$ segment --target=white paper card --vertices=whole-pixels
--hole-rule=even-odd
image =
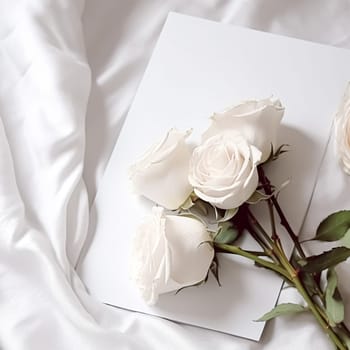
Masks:
[[[288,215],[291,224],[298,233],[303,221],[329,134],[331,119],[350,73],[350,55],[348,51],[190,17],[172,13],[168,18],[130,110],[102,181],[91,214],[90,233],[91,243],[80,270],[89,291],[103,302],[124,308],[160,316],[169,319],[257,340],[261,337],[264,323],[253,322],[275,305],[281,286],[281,281],[271,273],[235,257],[220,256],[220,276],[222,288],[211,277],[205,286],[185,289],[176,295],[172,293],[162,296],[156,306],[150,308],[144,304],[128,277],[128,259],[130,239],[142,217],[150,212],[150,205],[143,204],[131,192],[127,174],[128,168],[146,149],[172,127],[184,130],[194,128],[193,140],[196,141],[209,124],[208,118],[213,112],[218,111],[243,99],[268,97],[272,94],[280,98],[286,109],[280,136],[280,142],[291,144],[291,150],[286,157],[274,164],[271,174],[275,184],[280,184],[289,178],[291,182],[281,195],[281,203]]]
[[[308,213],[302,228],[301,235],[303,239],[310,239],[314,237],[318,226],[322,220],[332,213],[337,211],[350,209],[350,176],[344,172],[337,156],[335,148],[334,131],[332,130],[331,138],[323,161],[320,170]],[[334,244],[310,242],[308,245],[309,249],[315,252],[321,252],[327,249],[327,246],[331,246]]]

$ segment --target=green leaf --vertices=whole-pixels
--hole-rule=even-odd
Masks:
[[[318,255],[311,256],[303,260],[299,261],[299,263],[301,266],[301,270],[305,272],[320,272],[331,267],[335,266],[341,262],[345,261],[350,255],[350,249],[345,247],[338,247]]]
[[[278,305],[273,309],[269,312],[265,314],[260,318],[256,321],[267,321],[271,319],[275,318],[279,316],[297,313],[303,312],[307,310],[304,306],[298,304],[288,303],[284,303]]]
[[[341,240],[340,239],[340,244],[345,247],[350,248],[350,228],[345,234]]]
[[[194,204],[194,203],[191,196],[189,196],[186,200],[181,206],[180,208],[184,210],[187,210],[191,208]]]
[[[246,202],[246,203],[251,204],[255,204],[263,200],[265,200],[269,199],[272,195],[267,195],[264,193],[257,190],[250,196],[250,197]]]
[[[219,278],[219,262],[216,255],[215,255],[212,262],[210,266],[210,270],[215,278],[219,286],[221,287],[221,284]]]
[[[295,269],[299,271],[299,277],[310,296],[312,296],[317,295],[319,290],[321,289],[320,282],[321,276],[321,272],[317,272],[310,273],[302,271],[301,267],[305,266],[306,264],[306,260],[300,258],[300,257],[297,251],[296,250],[292,253],[291,262],[292,264]]]
[[[267,163],[278,159],[281,154],[288,152],[289,151],[284,148],[286,148],[290,146],[287,144],[282,144],[282,145],[278,147],[276,151],[274,151],[273,146],[271,143],[271,150],[268,159],[263,163]]]
[[[327,314],[329,318],[330,324],[333,327],[340,323],[344,320],[344,305],[341,299],[340,293],[337,289],[337,275],[334,268],[329,268],[327,275],[327,282],[328,280],[327,286],[325,292],[326,308]]]
[[[290,180],[287,180],[281,184],[278,188],[274,188],[271,194],[269,195],[266,194],[258,190],[255,191],[246,202],[246,203],[251,204],[255,204],[263,200],[266,200],[270,198],[275,195],[278,195],[280,191],[286,187],[290,182]]]
[[[291,145],[288,144],[283,144],[279,146],[273,156],[272,160],[274,160],[278,159],[281,154],[288,152],[288,149],[285,148],[287,148]]]
[[[316,235],[314,239],[322,241],[336,241],[342,238],[347,232],[350,228],[350,210],[343,210],[330,215],[325,219],[321,222],[317,229]]]
[[[238,208],[232,208],[234,209],[229,209],[225,210],[224,216],[222,218],[218,219],[218,223],[225,222],[231,219],[235,216],[238,211]]]
[[[208,278],[208,273],[205,278],[202,280],[198,282],[191,285],[184,286],[180,288],[175,291],[175,295],[179,294],[179,293],[188,288],[197,287],[204,285],[207,282]]]
[[[317,289],[318,283],[317,281],[320,275],[321,274],[312,274],[301,271],[300,273],[300,277],[302,281],[304,286],[307,290],[310,295],[312,296],[317,295]]]
[[[220,225],[218,234],[215,236],[214,240],[215,242],[225,244],[229,244],[235,241],[239,234],[239,230],[235,227],[234,227],[232,223],[228,222],[225,222]]]

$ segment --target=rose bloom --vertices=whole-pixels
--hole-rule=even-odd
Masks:
[[[335,117],[334,125],[335,129],[335,133],[336,151],[345,172],[350,175],[350,84],[347,85],[346,91]]]
[[[185,202],[193,190],[188,180],[188,171],[191,154],[189,146],[184,142],[189,133],[181,132],[175,129],[171,129],[162,140],[154,145],[143,155],[143,157],[130,167],[130,178],[133,183],[136,193],[142,195],[156,203],[168,209],[177,209]]]
[[[244,136],[248,142],[252,144],[262,152],[261,162],[266,161],[270,154],[271,150],[271,146],[275,149],[277,138],[277,132],[284,113],[284,109],[278,99],[269,98],[260,100],[247,100],[220,113],[216,113],[211,117],[212,121],[211,125],[203,135],[203,141],[211,137],[220,133],[238,133]]]
[[[146,218],[139,228],[133,241],[131,252],[131,279],[137,286],[141,295],[147,304],[152,305],[156,303],[160,294],[180,289],[180,288],[193,285],[204,280],[208,272],[214,256],[214,251],[211,245],[207,242],[212,240],[204,225],[199,221],[195,219],[187,217],[172,215],[165,215],[162,207],[153,207],[152,211],[152,215]]]
[[[258,182],[257,166],[261,159],[261,152],[254,146],[249,143],[243,136],[236,134],[221,133],[208,139],[194,150],[191,160],[190,167],[189,180],[194,189],[195,194],[200,198],[222,209],[228,209],[237,208],[247,200],[257,188]]]

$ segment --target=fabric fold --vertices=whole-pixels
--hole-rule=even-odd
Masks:
[[[137,350],[187,349],[256,350],[264,348],[268,350],[306,348],[328,349],[328,343],[311,319],[304,316],[280,320],[269,325],[261,344],[134,313],[110,308],[90,297],[74,269],[86,237],[89,214],[88,194],[82,175],[87,179],[90,201],[94,197],[96,188],[164,21],[169,11],[177,11],[221,21],[328,43],[341,42],[343,46],[350,46],[348,38],[350,8],[347,0],[331,3],[326,0],[320,1],[314,6],[300,2],[286,6],[283,1],[277,5],[274,0],[254,1],[239,0],[232,3],[219,0],[190,3],[184,0],[120,1],[87,1],[86,9],[84,0],[2,0],[0,4],[0,313],[0,348],[6,350],[132,349]]]

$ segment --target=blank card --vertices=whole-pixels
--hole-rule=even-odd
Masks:
[[[221,288],[212,277],[204,286],[183,289],[179,294],[171,293],[161,296],[157,305],[151,307],[144,304],[128,277],[129,244],[136,227],[143,217],[150,212],[151,203],[140,199],[132,193],[128,177],[128,167],[169,129],[173,127],[183,130],[193,128],[192,142],[198,141],[202,132],[208,127],[210,115],[244,99],[268,97],[272,95],[279,98],[286,109],[279,137],[280,143],[290,144],[290,152],[268,169],[275,185],[289,179],[290,183],[280,195],[280,200],[293,228],[298,232],[304,219],[330,132],[331,120],[350,75],[350,52],[340,49],[172,13],[168,17],[127,117],[101,183],[92,209],[89,232],[90,244],[80,267],[81,275],[91,294],[103,302],[120,307],[154,315],[181,322],[256,340],[260,338],[265,323],[254,321],[275,306],[282,284],[281,280],[268,271],[254,267],[251,263],[236,257],[220,254],[220,272]],[[251,243],[247,238],[243,244],[250,247]]]

